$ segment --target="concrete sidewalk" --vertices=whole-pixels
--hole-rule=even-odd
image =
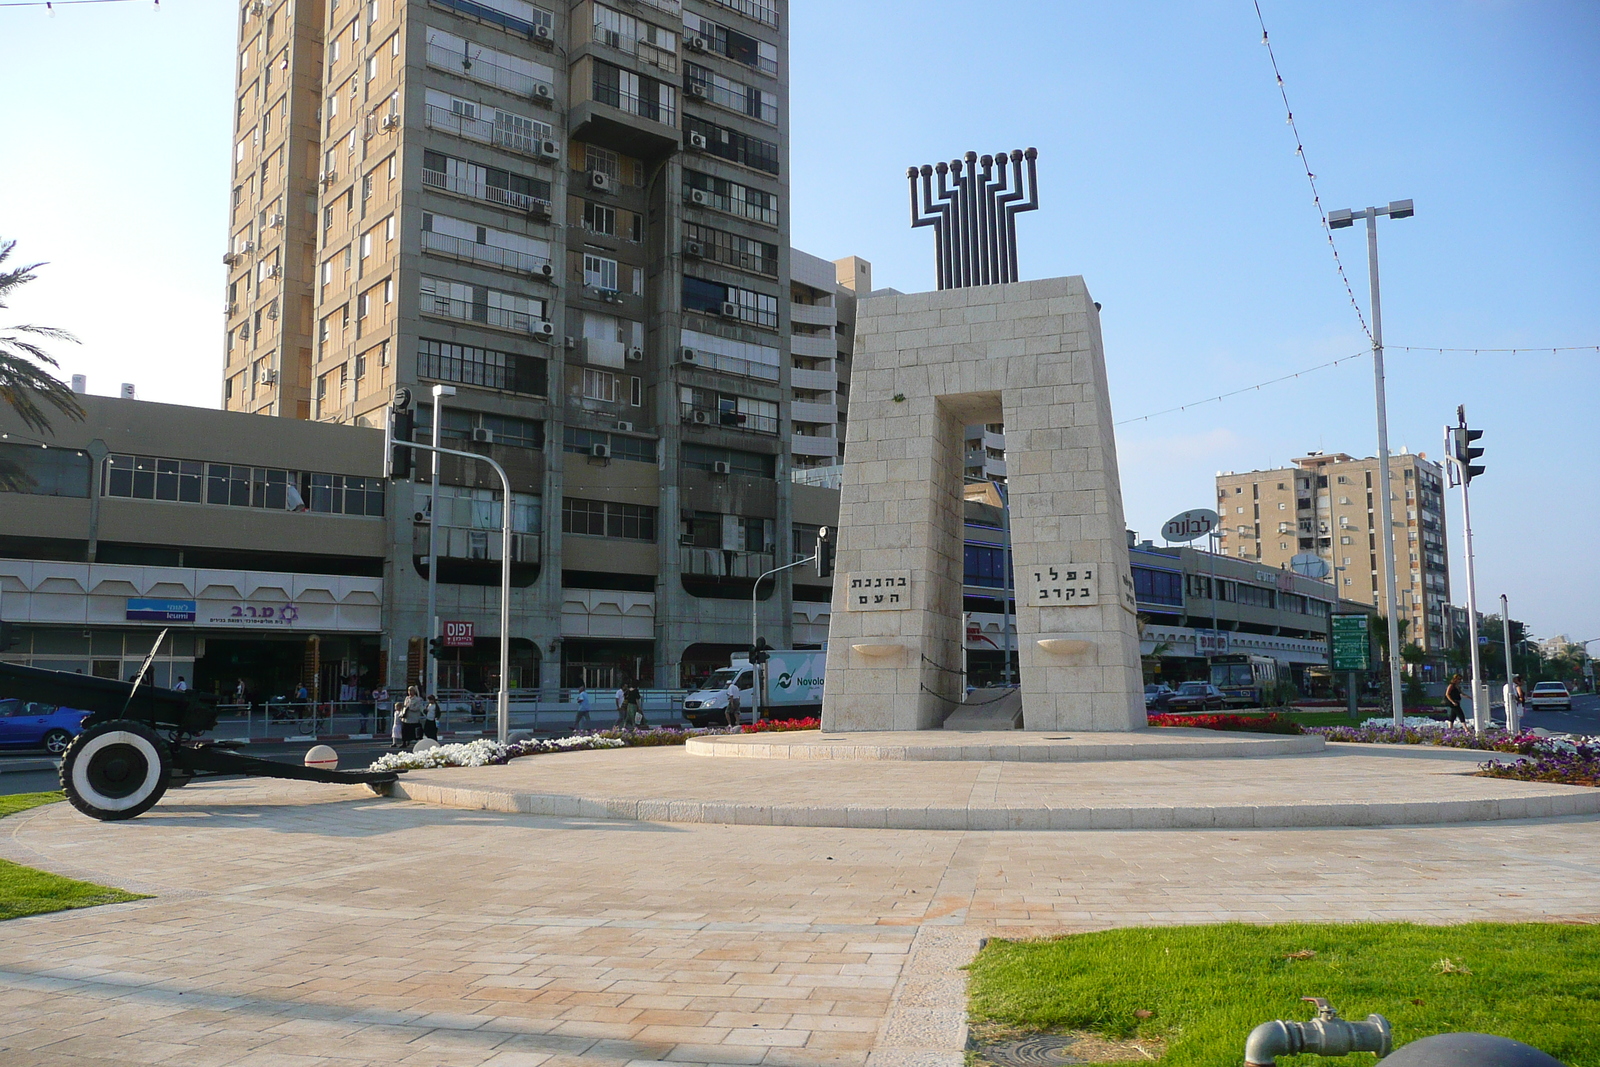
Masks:
[[[761,1064],[776,1067],[960,1067],[964,1034],[964,965],[983,936],[1031,936],[1131,924],[1317,920],[1600,920],[1600,819],[1584,818],[1414,828],[1006,832],[736,826],[539,817],[427,807],[338,786],[239,780],[196,782],[131,823],[97,824],[61,804],[0,820],[0,856],[58,872],[156,895],[153,900],[9,921],[0,940],[0,1061],[11,1067],[105,1067],[139,1062],[188,1067],[352,1067],[356,1065],[638,1067],[654,1064]],[[536,774],[599,769],[625,779],[637,751],[536,757],[520,762]]]

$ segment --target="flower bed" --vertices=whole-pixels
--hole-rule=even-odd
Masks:
[[[1275,713],[1271,713],[1264,716],[1246,716],[1222,714],[1203,714],[1193,715],[1159,713],[1147,715],[1148,725],[1156,727],[1185,727],[1217,730],[1287,734],[1298,734],[1306,732],[1300,725]]]
[[[468,743],[441,745],[418,752],[389,753],[378,758],[369,768],[372,772],[500,765],[521,757],[562,752],[631,747],[653,747],[684,744],[689,738],[701,736],[817,729],[820,723],[815,717],[795,720],[764,721],[757,724],[722,728],[691,728],[659,727],[642,730],[610,729],[550,739],[530,739],[505,745],[485,737]]]
[[[1600,737],[1547,737],[1525,732],[1514,735],[1499,729],[1475,733],[1471,728],[1406,717],[1404,726],[1396,728],[1387,720],[1369,720],[1360,727],[1312,727],[1307,732],[1319,734],[1331,742],[1429,745],[1499,753],[1519,757],[1508,761],[1492,759],[1479,765],[1480,775],[1509,779],[1600,787]]]

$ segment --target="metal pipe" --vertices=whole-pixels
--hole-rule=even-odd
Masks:
[[[985,260],[992,284],[998,284],[1005,280],[999,255],[997,197],[1006,187],[1006,168],[1003,155],[1000,159],[998,169],[994,168],[995,157],[985,155],[982,159],[985,188],[983,208],[987,234],[985,245]]]
[[[920,170],[920,176],[922,180],[922,209],[924,213],[932,214],[936,240],[936,269],[939,289],[949,288],[949,275],[945,250],[947,242],[947,220],[943,208],[934,206],[931,177],[935,168],[929,165],[923,165]]]
[[[1506,730],[1513,735],[1520,733],[1521,721],[1521,707],[1517,700],[1513,660],[1510,636],[1508,597],[1503,593],[1500,597],[1501,604],[1502,634],[1506,665]]]
[[[1302,997],[1318,1007],[1317,1018],[1307,1022],[1276,1020],[1261,1024],[1252,1031],[1246,1041],[1244,1059],[1246,1067],[1274,1067],[1278,1056],[1307,1053],[1330,1057],[1344,1056],[1351,1052],[1374,1052],[1380,1060],[1388,1055],[1392,1047],[1392,1037],[1389,1023],[1383,1016],[1371,1013],[1363,1023],[1342,1019],[1323,997]]]
[[[954,191],[946,184],[951,169],[948,163],[941,161],[933,166],[938,179],[937,195],[944,220],[943,231],[943,241],[939,251],[944,262],[948,288],[960,287],[957,257],[957,221],[954,206]]]
[[[1375,384],[1381,488],[1379,493],[1382,554],[1385,568],[1390,688],[1393,724],[1398,728],[1403,722],[1404,710],[1400,663],[1399,630],[1396,565],[1393,541],[1392,490],[1390,485],[1391,469],[1388,435],[1376,223],[1378,208],[1369,207],[1366,213]]]
[[[990,231],[988,205],[989,196],[988,192],[992,161],[990,157],[980,157],[974,152],[969,151],[965,156],[972,179],[973,199],[972,206],[975,224],[974,241],[974,271],[976,283],[984,285],[992,284],[989,248]]]
[[[1021,150],[1013,150],[1009,155],[1011,179],[1009,190],[996,201],[1000,213],[998,229],[1001,246],[1000,256],[1003,280],[1008,282],[1017,280],[1014,265],[1015,228],[1010,206],[1024,199],[1022,162],[1023,156]]]

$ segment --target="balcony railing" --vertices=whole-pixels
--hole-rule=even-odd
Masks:
[[[438,555],[442,558],[499,561],[502,557],[502,536],[499,530],[470,529],[440,526],[438,530],[439,538]],[[534,563],[541,559],[541,539],[538,533],[512,532],[512,562],[517,563]],[[429,527],[425,524],[415,524],[413,528],[413,554],[417,559],[429,555]]]
[[[498,247],[431,231],[423,231],[422,242],[425,251],[529,274],[541,273],[543,267],[550,264],[549,258]]]
[[[471,118],[435,105],[427,105],[424,113],[425,125],[465,139],[492,145],[521,154],[539,157],[539,138],[516,126],[499,125],[487,119]]]
[[[658,68],[667,73],[677,73],[677,58],[676,53],[660,47],[646,40],[613,31],[607,31],[596,27],[594,37],[596,42],[631,56]]]
[[[776,435],[779,430],[779,420],[775,417],[742,412],[729,411],[700,407],[690,404],[680,404],[680,413],[683,421],[771,435]]]
[[[708,548],[679,547],[682,573],[700,576],[742,578],[755,579],[775,566],[773,553],[742,552]]]
[[[694,365],[705,367],[744,377],[774,382],[779,381],[779,370],[777,366],[703,350],[696,350]]]
[[[530,75],[501,65],[481,56],[475,57],[457,52],[431,40],[427,45],[426,58],[427,65],[476,81],[494,86],[524,97],[532,96],[536,85],[543,84],[553,91],[553,86]]]
[[[545,321],[539,316],[529,313],[494,307],[423,293],[419,309],[421,314],[446,317],[531,335],[537,325]]]
[[[741,198],[718,194],[710,190],[699,190],[708,202],[707,206],[719,211],[741,217],[747,218],[773,226],[779,225],[779,212],[774,208],[762,207]],[[684,196],[690,197],[687,191]]]
[[[548,201],[508,189],[488,185],[483,182],[472,181],[458,175],[449,175],[443,172],[424,169],[422,173],[424,185],[523,212],[531,211],[536,205],[548,205]]]
[[[618,87],[600,84],[598,73],[592,90],[595,102],[607,105],[651,121],[671,126],[677,126],[676,90],[671,86],[664,86],[668,100],[664,102],[625,91]]]

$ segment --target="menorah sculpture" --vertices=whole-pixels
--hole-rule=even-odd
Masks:
[[[963,159],[909,168],[912,227],[933,226],[936,237],[937,286],[940,290],[1017,281],[1015,214],[1037,209],[1036,148],[1009,152],[1000,154],[993,156],[967,152]],[[931,179],[938,174],[937,192]]]

